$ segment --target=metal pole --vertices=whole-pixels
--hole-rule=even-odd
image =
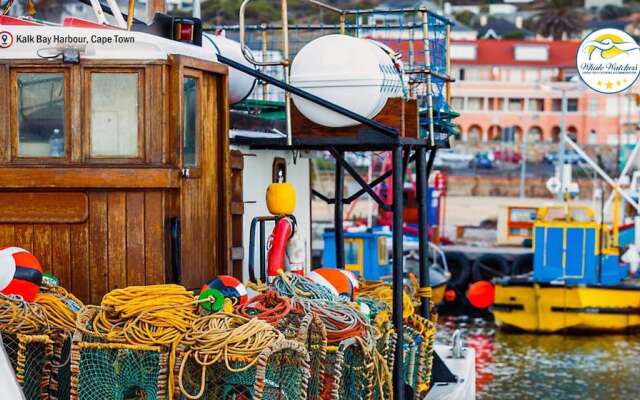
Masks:
[[[290,84],[290,78],[289,74],[290,64],[290,57],[288,33],[288,8],[286,0],[281,0],[282,30],[284,76],[286,84]],[[285,109],[286,115],[287,145],[292,146],[292,133],[291,110],[291,93],[285,90]]]
[[[429,122],[429,138],[431,146],[435,147],[434,119],[433,107],[432,78],[431,73],[427,73],[426,80],[427,107]],[[428,14],[426,8],[421,9],[422,21],[423,45],[423,52],[425,69],[430,72],[432,67],[431,64],[430,43],[429,39],[428,18]]]
[[[419,221],[418,227],[419,229],[419,269],[420,289],[426,288],[430,288],[429,261],[428,212],[426,191],[428,190],[428,177],[426,157],[426,147],[420,146],[416,151],[416,198],[418,203]],[[431,298],[422,297],[420,312],[423,318],[429,318],[430,312],[430,302]]]
[[[566,88],[561,90],[562,95],[561,102],[560,135],[560,153],[558,159],[559,165],[559,169],[560,178],[559,176],[561,190],[557,194],[557,200],[562,201],[564,197],[565,187],[564,176],[564,172],[566,145],[566,115],[567,107]]]
[[[265,221],[261,219],[259,223],[260,225],[260,278],[262,282],[266,282],[267,278],[266,273],[266,238]]]
[[[394,400],[404,400],[403,359],[403,340],[404,336],[403,323],[403,225],[403,171],[402,148],[399,144],[393,147],[392,155],[393,185],[393,247],[392,251],[393,259],[393,269],[392,273],[393,281],[393,303],[392,307],[393,323],[397,337],[397,344],[395,348],[395,359],[393,371],[393,396]]]
[[[521,160],[520,179],[520,197],[523,198],[525,197],[525,190],[526,170],[527,154],[527,150],[528,132],[524,130],[523,135],[522,156]]]
[[[336,253],[336,268],[345,269],[344,238],[344,230],[343,232],[344,224],[343,204],[344,190],[344,169],[341,163],[338,159],[336,159],[335,174],[335,189],[334,220],[335,241]],[[343,158],[344,153],[343,151],[336,152]]]

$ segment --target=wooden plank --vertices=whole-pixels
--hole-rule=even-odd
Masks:
[[[57,276],[57,272],[52,265],[52,238],[51,225],[45,224],[35,224],[33,230],[34,233],[33,238],[34,245],[33,254],[37,257],[45,271],[49,272]]]
[[[165,283],[165,259],[164,226],[165,222],[164,215],[164,197],[162,192],[145,192],[145,219],[144,223],[145,227],[145,255],[146,275],[145,280],[147,285],[158,284]]]
[[[14,230],[14,226],[11,224],[0,224],[0,247],[13,246],[15,245]]]
[[[5,95],[11,92],[9,87],[10,83],[8,70],[8,66],[2,65],[0,68],[0,93],[6,94],[0,97],[0,115],[6,116],[4,118],[0,118],[0,162],[7,162],[10,158],[11,141],[10,118],[6,117],[11,114],[9,110],[10,96]]]
[[[86,221],[88,214],[88,201],[85,193],[64,192],[54,193],[34,193],[14,192],[12,193],[0,193],[0,223],[77,223]]]
[[[150,112],[145,114],[145,146],[146,144],[145,154],[147,163],[162,163],[163,140],[165,133],[164,127],[165,113],[159,115]],[[167,100],[164,95],[163,78],[162,74],[164,70],[162,66],[154,66],[147,68],[147,82],[145,94],[150,110],[162,110],[167,109],[163,106]]]
[[[349,127],[337,128],[325,127],[307,119],[296,107],[292,102],[292,125],[294,137],[357,137],[362,134],[360,130],[367,131],[363,134],[374,134],[383,135],[369,127],[361,124]],[[401,98],[390,98],[383,109],[372,119],[390,128],[394,128],[398,131],[400,135],[404,135],[404,100]]]
[[[114,188],[118,189],[127,188],[147,189],[170,188],[179,188],[179,169],[165,168],[69,168],[49,167],[45,168],[21,167],[0,168],[0,187],[7,188],[61,188],[65,189],[82,188]]]
[[[79,299],[87,303],[91,301],[90,280],[89,243],[89,222],[82,224],[74,224],[70,226],[70,248],[71,258],[70,262],[71,268],[71,284],[69,288]]]
[[[126,194],[123,192],[109,192],[107,196],[108,234],[107,232],[108,240],[108,291],[124,287],[127,285],[126,280],[126,236]]]
[[[102,297],[107,291],[108,287],[108,258],[107,195],[105,192],[91,192],[89,195],[90,206],[89,207],[89,261],[90,269],[89,273],[90,281],[90,300],[92,304],[99,304]]]
[[[408,137],[417,138],[419,137],[419,108],[416,99],[410,99],[405,101],[404,108],[405,112],[404,119],[404,136]]]
[[[127,252],[126,257],[127,281],[127,285],[134,286],[145,285],[145,276],[146,272],[145,267],[145,196],[143,192],[128,192],[126,195],[126,223],[127,231],[126,242]]]
[[[72,284],[71,269],[71,241],[69,224],[57,224],[50,227],[52,240],[51,244],[52,254],[52,259],[51,263],[55,276],[59,279],[62,286],[66,288],[71,288]]]
[[[18,224],[14,226],[14,236],[15,246],[22,248],[31,252],[33,252],[34,248],[33,243],[33,225],[29,224]]]
[[[233,201],[231,205],[231,214],[234,215],[243,215],[244,213],[244,203],[242,202],[237,201]]]

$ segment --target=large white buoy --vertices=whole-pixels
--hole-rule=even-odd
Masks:
[[[321,98],[368,118],[374,118],[383,108],[390,97],[402,97],[403,91],[402,64],[394,58],[395,54],[387,46],[372,40],[356,38],[344,35],[327,35],[311,41],[300,50],[292,63],[290,77],[292,85],[305,90]],[[345,127],[357,125],[356,121],[297,96],[292,96],[296,106],[304,116],[318,124],[329,127]]]
[[[223,36],[203,33],[203,48],[212,50],[217,55],[222,55],[246,66],[250,68],[255,68],[244,56],[239,43]],[[229,89],[228,94],[229,104],[235,104],[247,98],[255,86],[255,78],[242,72],[230,67],[228,83]]]

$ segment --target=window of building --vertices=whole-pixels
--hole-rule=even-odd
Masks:
[[[469,97],[467,100],[467,111],[480,111],[484,110],[484,98],[478,97]]]
[[[451,100],[451,104],[453,109],[456,110],[463,110],[464,106],[464,99],[461,97],[452,97]]]
[[[197,148],[198,144],[197,135],[197,116],[198,112],[197,107],[198,101],[198,89],[197,85],[198,81],[196,78],[187,76],[184,80],[183,89],[183,97],[184,101],[183,110],[183,166],[196,166],[198,162]]]
[[[578,110],[579,103],[577,98],[571,98],[567,99],[567,111],[570,112],[577,112]],[[552,111],[559,112],[563,111],[562,110],[562,99],[553,99],[552,102]]]
[[[17,157],[48,157],[60,158],[66,155],[65,99],[65,77],[63,72],[18,72],[15,77],[17,125]]]
[[[544,99],[540,98],[530,98],[532,99],[528,99],[528,108],[527,106],[528,111],[536,112],[540,112],[544,111]]]
[[[91,89],[91,134],[90,143],[92,157],[134,157],[139,156],[139,129],[140,125],[139,114],[139,97],[140,93],[139,82],[139,74],[135,72],[93,72],[90,79]]]
[[[593,96],[589,98],[589,111],[591,114],[598,113],[599,111],[598,97],[594,96]]]
[[[522,98],[509,98],[508,101],[508,111],[523,111],[524,107],[524,99]]]

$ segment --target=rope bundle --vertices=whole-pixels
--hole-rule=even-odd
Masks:
[[[41,306],[47,318],[49,327],[69,332],[73,332],[76,327],[77,311],[71,308],[69,302],[75,303],[79,309],[84,306],[81,301],[61,287],[42,288],[43,291],[37,295],[35,302]]]
[[[89,327],[79,319],[78,328],[91,334],[105,339],[109,341],[148,345],[172,345],[182,340],[183,336],[197,317],[197,303],[194,299],[193,293],[178,285],[156,285],[148,286],[128,287],[111,291],[104,296],[97,313]]]
[[[268,323],[257,318],[249,319],[238,315],[226,313],[217,313],[201,317],[194,321],[191,328],[185,336],[184,341],[189,347],[180,366],[178,381],[182,392],[188,399],[198,399],[203,395],[205,388],[206,367],[223,360],[229,372],[242,372],[252,367],[258,360],[260,353],[266,348],[284,339],[283,335]],[[182,379],[186,362],[190,356],[202,366],[200,391],[195,396],[186,392]],[[244,366],[236,369],[229,363],[234,361],[244,362]]]
[[[393,299],[393,292],[391,286],[386,283],[374,283],[374,284],[361,285],[359,292],[359,297],[365,297],[379,300],[385,303],[390,307],[392,307]],[[414,315],[415,309],[411,298],[407,293],[403,292],[403,318],[406,319]]]
[[[34,335],[44,333],[49,330],[49,324],[46,313],[41,305],[25,301],[22,297],[14,295],[8,296],[0,293],[0,331],[16,334]]]
[[[291,302],[294,308],[301,308],[306,313],[316,315],[325,324],[327,335],[327,341],[331,343],[338,343],[345,339],[353,337],[369,337],[369,333],[368,326],[363,316],[352,307],[349,304],[327,300],[310,299],[299,297],[294,297]]]
[[[314,282],[307,278],[296,274],[288,273],[282,273],[273,280],[273,287],[280,296],[292,297],[296,296],[313,299],[331,300],[336,301],[337,299],[335,295],[327,288]]]
[[[236,312],[240,315],[247,318],[251,318],[255,317],[271,324],[274,324],[278,322],[288,315],[291,311],[291,306],[289,300],[280,296],[274,291],[270,290],[262,294],[258,295],[254,297],[246,304],[236,307]]]

